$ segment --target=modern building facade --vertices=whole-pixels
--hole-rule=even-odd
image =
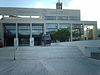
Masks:
[[[98,40],[100,40],[100,29],[97,29],[97,32]]]
[[[69,39],[70,41],[79,40],[95,40],[97,37],[97,22],[95,21],[81,21],[80,10],[62,9],[62,7],[61,7],[57,9],[47,9],[29,8],[18,8],[4,7],[0,7],[0,40],[3,42],[4,46],[14,46],[14,38],[15,40],[15,44],[16,42],[17,46],[34,46],[34,44],[37,45],[41,45],[41,35],[46,34],[51,34],[53,32],[58,30],[59,29],[69,29],[71,34],[70,38]]]

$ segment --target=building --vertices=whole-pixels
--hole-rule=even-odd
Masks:
[[[98,40],[100,40],[100,29],[97,29],[97,32]]]
[[[62,9],[62,4],[59,0],[56,5],[56,9],[47,9],[29,8],[22,8],[4,7],[0,7],[0,40],[3,42],[4,46],[14,46],[15,43],[18,46],[26,46],[41,45],[41,35],[46,34],[51,34],[53,32],[58,30],[59,29],[70,29],[70,31],[71,35],[69,39],[70,41],[81,40],[95,40],[97,37],[97,22],[95,21],[81,21],[80,10],[64,9]]]

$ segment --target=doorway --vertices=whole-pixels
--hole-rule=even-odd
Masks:
[[[26,23],[19,23],[18,26],[18,34],[19,42],[19,46],[29,46],[30,44],[30,24]]]
[[[14,46],[14,39],[16,35],[16,24],[10,23],[3,23],[4,33],[4,46]]]

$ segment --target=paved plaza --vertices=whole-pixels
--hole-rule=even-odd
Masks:
[[[0,75],[100,75],[100,60],[99,60],[88,58],[82,54],[82,52],[78,49],[80,48],[68,46],[51,46],[41,47],[43,46],[39,47],[37,46],[35,47],[18,47],[18,48],[15,52],[16,60],[13,60],[14,56],[14,52],[15,48],[11,47],[6,47],[2,49],[1,47],[0,52]]]

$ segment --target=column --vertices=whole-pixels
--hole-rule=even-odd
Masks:
[[[34,45],[34,37],[32,37],[32,23],[30,23],[30,46],[33,47]]]
[[[82,30],[84,30],[83,25],[82,23],[81,28],[81,40],[83,40],[84,31]]]
[[[58,24],[58,29],[60,29],[59,22]]]
[[[16,22],[16,38],[18,38],[18,26]]]
[[[2,22],[1,23],[1,39],[3,43],[3,47],[4,45],[4,30]]]
[[[32,23],[30,23],[30,38],[32,38]]]
[[[72,34],[73,36],[72,31],[72,25],[71,23],[70,30],[71,34],[70,37],[71,37],[70,41],[72,41],[72,36],[73,38]]]
[[[18,26],[16,22],[16,38],[14,38],[14,45],[16,48],[19,44],[18,37]]]
[[[84,23],[82,27],[83,27],[83,40],[85,40],[85,36],[84,27]]]
[[[93,40],[96,40],[97,38],[97,25],[93,25]]]
[[[44,23],[44,34],[46,34],[46,23]]]

